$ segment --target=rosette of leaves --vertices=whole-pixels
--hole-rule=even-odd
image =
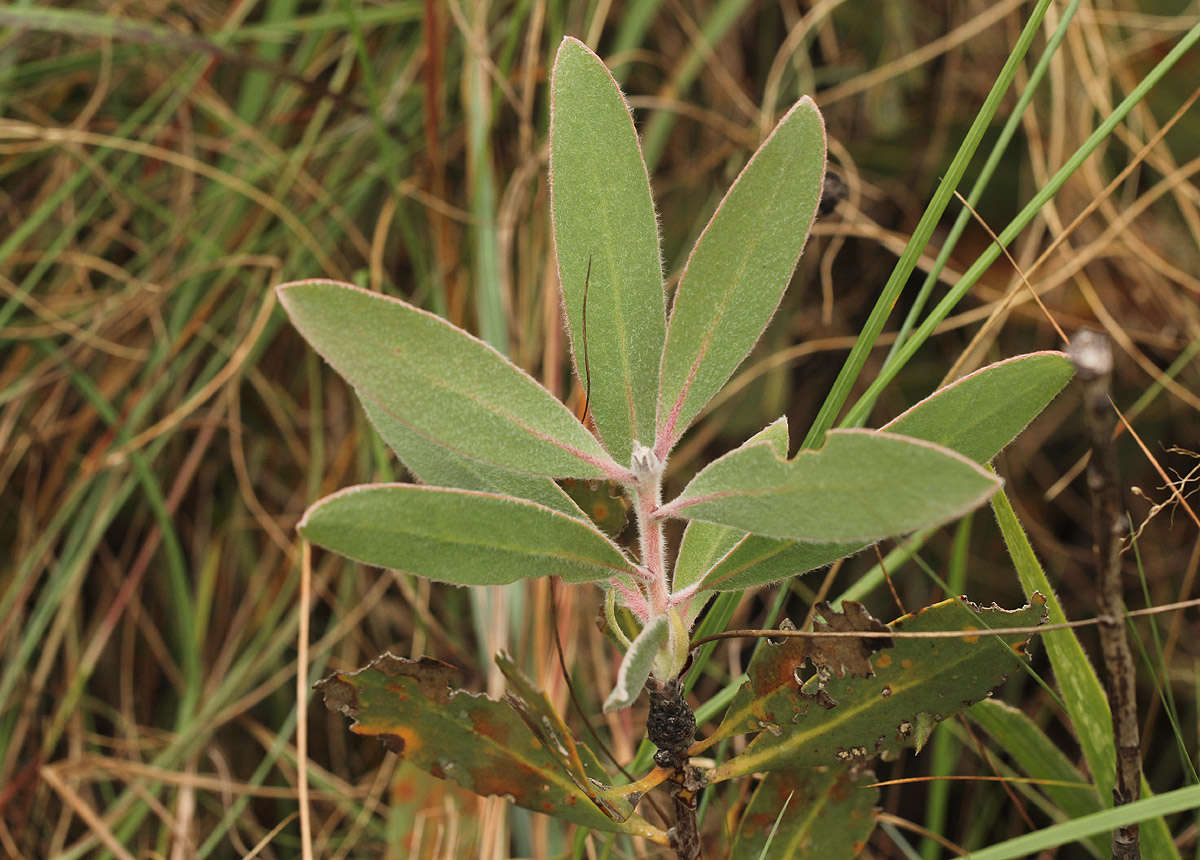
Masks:
[[[312,505],[298,526],[304,538],[356,560],[460,586],[493,585],[552,574],[572,583],[595,581],[642,626],[628,646],[605,709],[628,706],[650,678],[673,679],[687,661],[689,624],[707,592],[753,588],[822,566],[880,539],[951,521],[985,502],[1001,483],[984,465],[1046,406],[1071,377],[1071,364],[1061,353],[1037,353],[994,364],[931,395],[880,430],[831,430],[819,448],[788,456],[788,428],[783,418],[698,472],[677,497],[663,502],[663,475],[675,445],[754,347],[780,302],[804,248],[821,196],[826,161],[825,126],[814,101],[803,97],[784,114],[722,199],[688,257],[668,314],[656,217],[647,171],[628,104],[603,62],[582,43],[567,37],[558,50],[551,85],[550,173],[551,215],[565,320],[575,371],[591,380],[591,430],[534,379],[489,345],[432,314],[396,298],[322,279],[280,285],[280,302],[303,337],[352,385],[373,425],[417,481],[349,487]],[[635,533],[623,544],[604,532],[556,481],[612,481],[628,498]],[[670,517],[689,521],[677,557],[668,558],[662,524]],[[617,821],[613,806],[582,792],[570,804],[593,804],[603,818]],[[505,791],[523,804],[547,811],[544,801]],[[413,695],[432,695],[428,684],[413,682]],[[595,825],[596,816],[575,813],[572,820]]]

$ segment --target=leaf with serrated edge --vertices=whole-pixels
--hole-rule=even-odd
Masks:
[[[459,454],[424,437],[386,413],[370,399],[359,397],[368,418],[380,436],[417,480],[422,484],[494,493],[533,501],[568,515],[582,519],[585,515],[569,496],[552,480],[547,477],[505,469]]]
[[[943,445],[980,463],[990,459],[1014,438],[1057,395],[1074,370],[1062,352],[1039,352],[1007,359],[985,367],[933,393],[884,426],[882,430]],[[737,591],[774,582],[824,566],[863,549],[862,542],[796,542],[744,534],[739,542],[736,530],[726,529],[722,546],[727,554],[716,556],[701,585],[702,590]],[[689,523],[689,531],[698,523]]]
[[[634,814],[624,821],[614,820],[593,803],[590,797],[564,773],[554,755],[532,733],[511,705],[450,687],[454,668],[428,657],[415,661],[386,654],[354,673],[337,673],[317,683],[314,688],[324,695],[326,707],[353,719],[351,730],[360,735],[377,737],[387,748],[436,777],[452,780],[479,795],[500,795],[525,808],[549,814],[598,830],[641,835],[665,845],[666,835]]]
[[[947,600],[901,618],[889,625],[891,631],[917,632],[955,630],[980,630],[979,635],[960,638],[900,638],[870,658],[874,676],[863,678],[848,672],[846,678],[831,676],[801,689],[795,683],[778,686],[764,697],[747,700],[737,713],[731,708],[724,720],[735,726],[747,725],[751,719],[761,729],[744,753],[721,764],[710,773],[710,781],[717,782],[757,772],[808,765],[846,763],[882,755],[889,757],[916,743],[919,722],[936,723],[989,695],[1019,664],[1010,646],[1020,653],[1029,638],[1028,634],[995,635],[981,631],[1035,626],[1045,621],[1045,598],[1037,594],[1032,604],[1010,612],[996,607],[982,608],[961,600]]]
[[[876,776],[868,770],[853,775],[844,767],[799,768],[768,774],[755,791],[742,817],[727,860],[800,860],[811,858],[850,858],[859,856],[875,825],[874,808],[879,796],[878,788],[871,788]],[[786,804],[787,810],[775,828],[779,812]]]
[[[678,498],[662,508],[663,513],[724,524],[765,536],[819,542],[869,541],[947,522],[984,503],[1000,485],[999,479],[962,455],[931,443],[877,431],[841,430],[828,433],[822,449],[800,451],[792,461],[780,457],[770,444],[760,443],[739,448],[710,464],[693,479]]]
[[[666,644],[670,633],[669,619],[665,613],[652,619],[633,641],[623,658],[615,685],[603,706],[604,713],[630,706],[637,698],[650,675],[655,658]]]
[[[585,377],[584,348],[592,381],[590,410],[601,438],[618,463],[629,464],[634,439],[647,446],[653,444],[660,361],[665,334],[665,303],[657,225],[648,177],[630,111],[615,81],[600,59],[580,41],[568,37],[562,41],[554,65],[551,86],[550,161],[551,209],[559,277],[576,370],[581,380]],[[587,290],[586,322],[583,317],[585,285]]]
[[[433,314],[393,298],[332,281],[314,280],[284,284],[276,289],[281,303],[301,335],[363,396],[372,400],[382,411],[431,440],[459,454],[510,469],[553,477],[615,477],[624,473],[561,402],[492,347]]]
[[[538,576],[558,575],[570,583],[634,574],[622,552],[592,524],[528,501],[488,493],[405,484],[376,484],[351,487],[325,498],[310,507],[298,527],[303,536],[314,543],[367,564],[406,571],[433,580],[461,585],[498,585]]]
[[[813,100],[804,96],[782,118],[730,188],[691,252],[674,298],[662,361],[661,391],[658,404],[658,438],[655,448],[662,458],[713,396],[722,388],[762,334],[780,302],[806,242],[819,202],[824,177],[826,152],[824,122]]]
[[[921,439],[950,448],[977,462],[987,462],[1017,436],[1054,398],[1073,376],[1073,366],[1065,354],[1058,352],[1040,352],[1015,357],[989,365],[935,392],[881,428],[889,432]]]

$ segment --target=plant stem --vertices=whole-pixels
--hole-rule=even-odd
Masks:
[[[635,443],[631,472],[636,478],[636,483],[632,486],[634,507],[640,545],[642,566],[653,575],[649,583],[649,602],[652,615],[665,613],[668,609],[670,602],[663,534],[661,519],[654,515],[661,504],[663,464],[652,450]]]
[[[654,757],[656,765],[672,771],[670,781],[675,814],[675,824],[669,831],[670,842],[678,860],[700,860],[701,850],[697,813],[699,793],[706,784],[700,770],[689,763],[688,749],[694,740],[696,723],[695,716],[683,695],[683,687],[676,678],[663,683],[652,677],[646,686],[650,701],[650,710],[647,720],[647,738],[659,748]]]
[[[1124,805],[1135,801],[1139,798],[1141,771],[1139,732],[1136,707],[1135,670],[1125,631],[1125,612],[1121,581],[1121,543],[1126,531],[1126,522],[1121,510],[1120,492],[1112,433],[1113,416],[1109,404],[1109,390],[1113,361],[1111,343],[1103,333],[1083,329],[1072,338],[1068,350],[1083,386],[1084,414],[1091,438],[1093,455],[1088,466],[1087,477],[1092,503],[1093,548],[1097,569],[1098,583],[1099,633],[1107,677],[1107,693],[1113,717],[1116,746],[1116,780],[1113,790],[1114,805]],[[1140,857],[1138,824],[1134,823],[1120,828],[1113,833],[1113,860],[1135,860]]]

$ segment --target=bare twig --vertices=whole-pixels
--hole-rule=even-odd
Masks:
[[[1128,527],[1122,510],[1114,447],[1112,443],[1113,414],[1109,406],[1109,391],[1113,361],[1111,343],[1103,333],[1082,329],[1071,340],[1067,350],[1083,385],[1084,415],[1091,439],[1093,455],[1088,465],[1087,476],[1092,502],[1093,547],[1097,571],[1097,603],[1101,620],[1099,634],[1107,678],[1107,691],[1113,718],[1116,744],[1116,781],[1113,792],[1115,805],[1131,803],[1139,798],[1141,765],[1134,664],[1126,636],[1121,577],[1121,546]],[[1132,860],[1140,857],[1138,825],[1132,824],[1118,829],[1113,836],[1113,860]]]

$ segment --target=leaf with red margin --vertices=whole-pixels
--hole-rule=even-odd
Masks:
[[[804,858],[847,858],[859,856],[874,827],[878,789],[870,786],[876,780],[871,770],[853,773],[842,767],[799,768],[768,774],[756,790],[741,818],[740,825],[729,855],[729,860],[800,860]]]
[[[554,752],[531,732],[521,714],[511,704],[450,687],[455,668],[435,659],[410,660],[385,653],[366,667],[352,673],[336,673],[313,686],[324,695],[326,707],[354,719],[350,729],[358,734],[376,736],[386,747],[436,777],[452,780],[479,795],[502,795],[518,805],[598,830],[643,836],[660,844],[666,844],[666,834],[635,814],[619,821],[596,805],[590,795],[563,768],[561,751]],[[593,794],[605,788],[595,786]]]

